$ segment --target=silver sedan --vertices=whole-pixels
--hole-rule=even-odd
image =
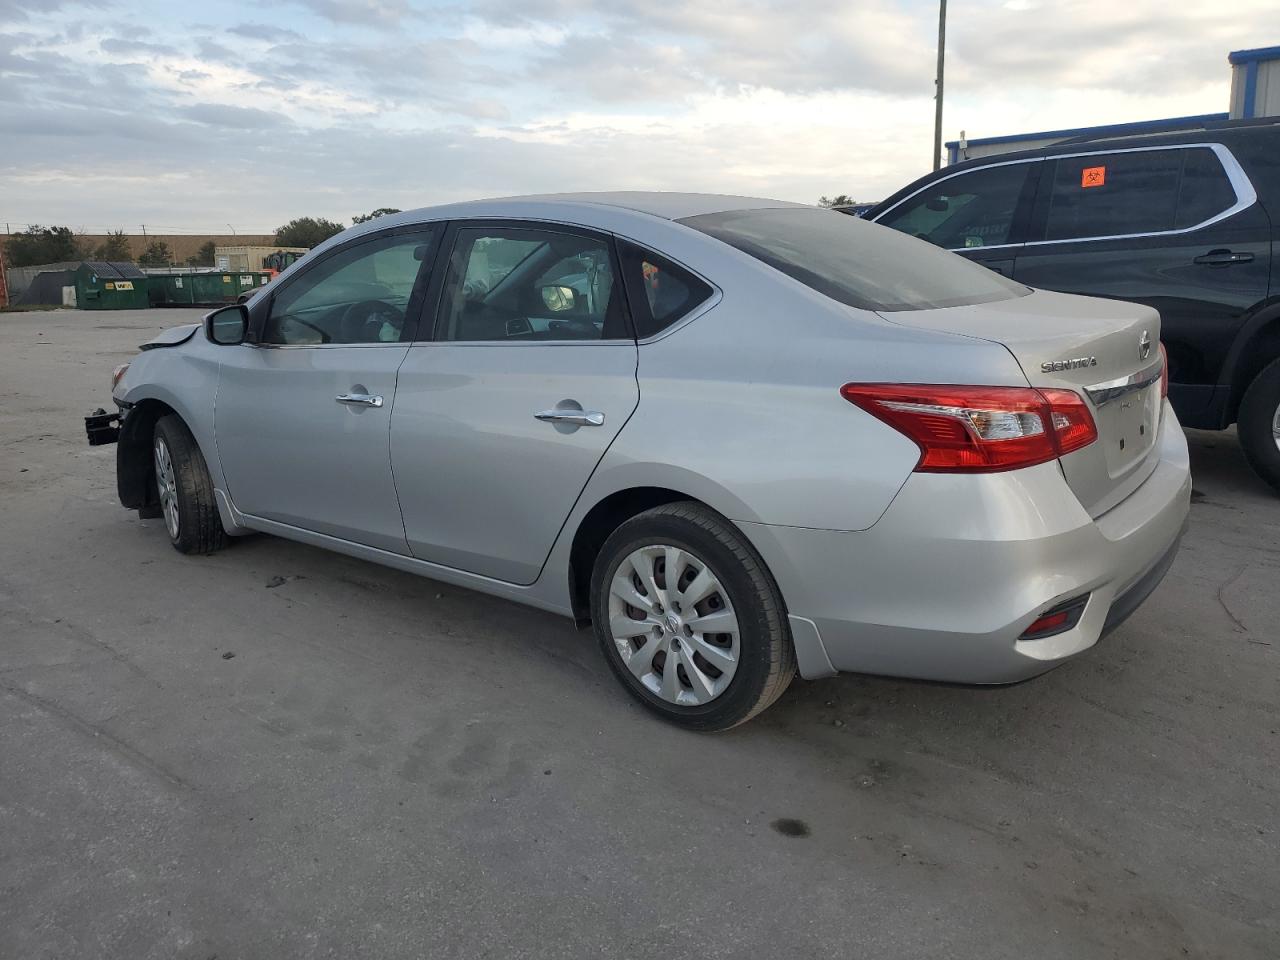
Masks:
[[[1188,510],[1190,483],[1185,437],[1165,398],[1159,316],[1148,307],[1029,290],[930,244],[839,213],[775,201],[689,194],[592,194],[479,201],[386,216],[344,232],[310,253],[249,300],[162,335],[113,376],[116,413],[89,418],[92,442],[118,441],[118,486],[123,505],[163,520],[175,548],[205,554],[252,530],[275,534],[592,622],[607,663],[634,698],[667,719],[703,731],[730,728],[766,708],[792,681],[848,671],[995,684],[1028,678],[1088,649],[1144,600],[1172,562]]]

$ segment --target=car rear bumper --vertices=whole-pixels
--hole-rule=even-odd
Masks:
[[[1118,626],[1154,589],[1171,565],[1188,515],[1191,484],[1186,441],[1172,408],[1164,406],[1159,463],[1146,481],[1126,499],[1100,517],[1091,518],[1068,487],[1056,462],[1007,473],[975,475],[913,473],[878,523],[866,531],[848,532],[740,523],[776,577],[790,614],[803,676],[850,671],[969,683],[1006,683],[1032,677],[1093,646],[1105,632]],[[1051,607],[1088,594],[1088,603],[1073,629],[1043,639],[1019,640],[1028,626]]]

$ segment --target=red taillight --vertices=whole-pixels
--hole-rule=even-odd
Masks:
[[[1160,386],[1160,394],[1162,399],[1166,399],[1168,395],[1169,377],[1169,363],[1167,351],[1163,342],[1159,342],[1159,348],[1162,362]]]
[[[1010,470],[1046,462],[1089,444],[1098,437],[1094,421],[1083,399],[1071,390],[1020,388],[1019,387],[849,383],[840,392],[848,400],[903,433],[920,447],[921,455],[916,472],[993,472]]]

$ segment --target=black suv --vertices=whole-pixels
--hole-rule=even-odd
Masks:
[[[1280,179],[1280,120],[1219,121],[1195,130],[1122,138],[1073,140],[1038,149],[971,160],[944,168],[909,185],[868,211],[866,218],[931,241],[1032,287],[1143,302],[1159,310],[1170,367],[1170,398],[1183,425],[1218,430],[1238,422],[1238,436],[1254,469],[1280,490],[1280,267]]]

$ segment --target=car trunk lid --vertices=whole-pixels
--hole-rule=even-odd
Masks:
[[[1084,507],[1096,517],[1129,495],[1154,469],[1158,458],[1156,444],[1162,407],[1160,382],[1159,315],[1148,306],[1033,290],[1029,296],[977,305],[918,311],[885,312],[882,316],[894,323],[966,335],[1000,343],[1015,357],[1032,387],[1070,389],[1084,397],[1097,426],[1098,440],[1059,459],[1066,480]]]

